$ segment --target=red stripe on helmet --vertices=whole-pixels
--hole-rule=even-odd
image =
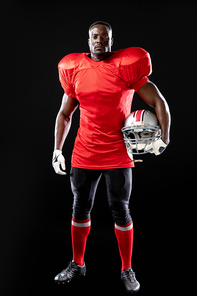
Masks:
[[[136,113],[136,122],[140,122],[142,119],[143,111],[145,110],[137,110]]]

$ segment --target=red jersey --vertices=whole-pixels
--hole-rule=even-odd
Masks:
[[[134,166],[133,162],[128,155],[121,131],[124,122],[131,112],[131,106],[134,93],[148,81],[147,76],[151,74],[151,62],[149,54],[143,49],[135,47],[129,48],[112,52],[112,55],[106,59],[99,62],[95,62],[90,58],[88,53],[75,53],[65,56],[60,62],[58,66],[61,85],[68,96],[75,98],[80,102],[80,124],[74,146],[72,157],[72,166],[77,168],[96,169],[128,168]]]

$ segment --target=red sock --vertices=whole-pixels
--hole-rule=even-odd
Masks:
[[[89,233],[90,232],[91,224],[90,218],[86,220],[77,220],[74,218],[72,218],[71,233],[72,239],[73,259],[78,265],[83,266],[84,262],[84,257],[86,245],[86,241]]]
[[[123,269],[131,268],[132,247],[133,245],[133,225],[132,220],[129,224],[122,226],[120,226],[115,223],[115,233],[118,243],[119,250],[122,263],[122,267],[121,271],[125,270]]]

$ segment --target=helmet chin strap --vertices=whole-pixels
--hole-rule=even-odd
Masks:
[[[127,152],[129,156],[134,163],[140,162],[144,162],[143,161],[142,159],[133,159],[133,154],[132,153],[128,151],[128,150],[127,148]]]
[[[140,162],[140,163],[144,161],[141,159],[137,159],[132,161],[134,161],[134,163]]]

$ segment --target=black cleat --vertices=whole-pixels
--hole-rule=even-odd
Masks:
[[[127,292],[134,293],[138,292],[139,288],[140,290],[140,285],[138,281],[136,279],[135,274],[131,268],[128,268],[128,269],[121,272],[121,278],[124,284],[127,291]]]
[[[69,283],[74,277],[79,276],[85,276],[86,272],[86,267],[84,262],[84,265],[82,267],[78,265],[77,265],[75,261],[71,261],[68,266],[67,268],[57,275],[56,276],[54,279],[58,284],[62,283],[63,285],[65,282]]]

